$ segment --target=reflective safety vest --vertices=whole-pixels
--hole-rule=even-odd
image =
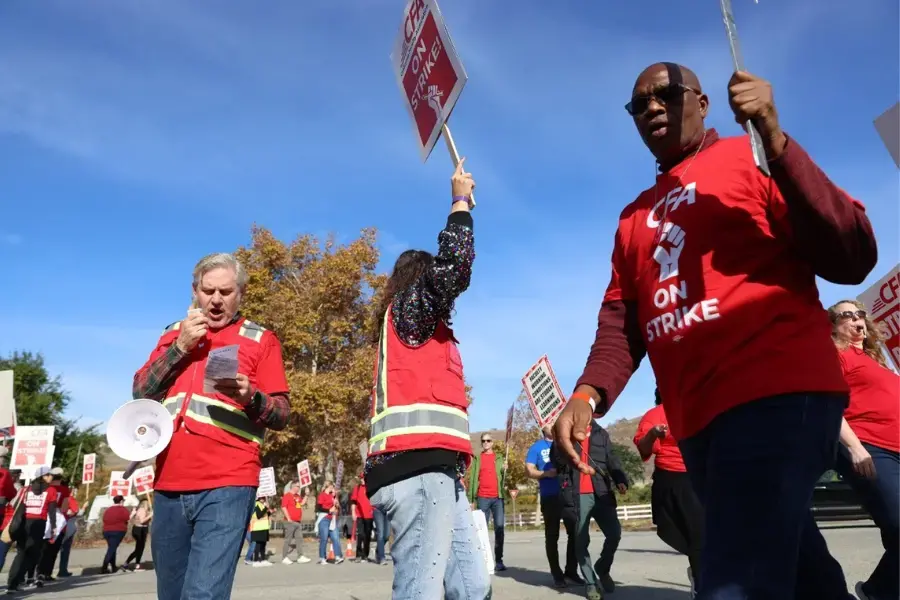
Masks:
[[[371,402],[371,432],[369,442],[369,455],[409,450],[442,448],[462,453],[471,459],[472,453],[467,414],[468,404],[464,383],[462,362],[452,330],[442,322],[438,324],[432,337],[422,345],[414,347],[406,344],[399,337],[393,325],[390,306],[386,313],[379,343]]]
[[[257,502],[254,508],[254,517],[251,523],[251,531],[264,531],[270,529],[269,515],[267,511],[263,517],[259,518],[255,517],[256,509],[265,508],[265,504]]]
[[[251,385],[257,386],[254,367],[260,359],[263,349],[260,342],[268,330],[239,316],[234,322],[217,331],[209,331],[206,339],[190,353],[191,363],[181,371],[161,403],[173,417],[175,430],[184,427],[188,432],[210,438],[223,444],[258,455],[266,430],[249,420],[242,407],[229,397],[217,392],[204,392],[204,374],[208,355],[211,350],[235,344],[239,346],[238,357],[239,366],[238,371],[248,375]],[[174,343],[177,338],[181,322],[169,326],[164,332],[160,343]]]

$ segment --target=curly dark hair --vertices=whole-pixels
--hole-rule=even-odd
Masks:
[[[400,254],[395,263],[391,274],[383,291],[377,308],[376,321],[377,326],[373,332],[373,341],[377,343],[381,333],[387,309],[397,294],[413,285],[418,279],[431,265],[434,259],[433,255],[427,251],[417,250],[407,250]]]

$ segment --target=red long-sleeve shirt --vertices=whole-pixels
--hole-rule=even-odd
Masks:
[[[768,396],[799,391],[848,392],[830,335],[830,324],[818,298],[815,275],[840,284],[859,284],[877,263],[876,242],[863,206],[833,184],[796,141],[789,139],[782,155],[770,162],[771,178],[763,177],[754,165],[747,136],[721,139],[711,129],[701,152],[658,176],[656,185],[640,194],[621,214],[612,260],[612,277],[599,313],[597,334],[579,383],[598,389],[607,409],[613,404],[646,353],[650,357],[672,432],[678,439],[697,434],[717,415],[741,404]]]

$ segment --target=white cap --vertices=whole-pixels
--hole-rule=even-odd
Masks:
[[[46,466],[42,466],[37,468],[34,474],[35,479],[42,477],[51,473],[50,468]]]
[[[64,475],[64,471],[61,467],[57,467],[50,470],[50,474],[53,475]]]

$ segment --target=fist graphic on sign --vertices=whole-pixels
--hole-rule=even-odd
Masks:
[[[438,85],[429,85],[425,98],[428,104],[435,112],[437,121],[440,121],[442,116],[442,108],[440,98],[443,97],[443,92],[439,90]]]
[[[677,277],[679,272],[678,261],[681,253],[684,247],[685,239],[685,233],[679,226],[672,223],[665,223],[659,243],[654,252],[653,257],[660,265],[660,274],[659,281],[661,282],[673,277]]]

